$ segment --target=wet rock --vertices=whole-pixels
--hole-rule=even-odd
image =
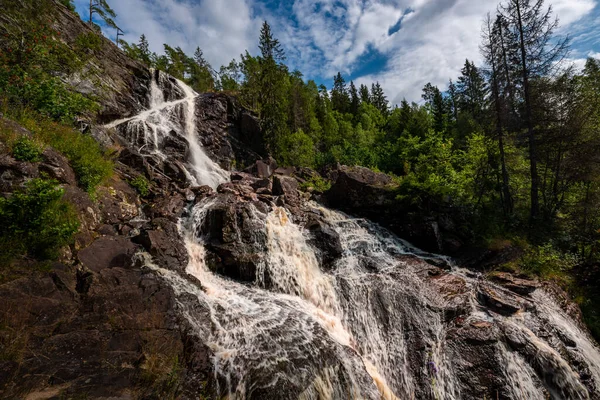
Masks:
[[[506,288],[516,293],[524,296],[529,295],[539,288],[540,286],[539,282],[535,280],[524,279],[516,277],[509,273],[501,272],[495,272],[490,276],[490,280],[501,285]]]
[[[521,311],[522,307],[516,298],[504,292],[501,292],[490,286],[481,285],[477,293],[477,295],[479,302],[495,312],[500,313],[498,314],[509,316]]]
[[[266,241],[267,237],[266,230],[265,215],[268,210],[262,202],[239,202],[236,194],[224,193],[219,195],[213,200],[214,204],[208,209],[204,223],[197,234],[205,238],[207,249],[209,253],[207,258],[209,267],[218,273],[243,282],[252,282],[256,280],[256,270],[266,254]]]
[[[320,218],[314,215],[311,215],[305,227],[310,232],[311,236],[309,243],[310,245],[319,250],[318,254],[322,263],[325,268],[330,269],[332,268],[334,263],[343,253],[343,247],[338,233]]]

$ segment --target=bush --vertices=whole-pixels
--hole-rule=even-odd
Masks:
[[[145,177],[140,175],[133,179],[134,180],[129,181],[130,185],[135,188],[140,195],[140,196],[145,197],[150,193],[150,186],[149,182]]]
[[[319,193],[323,193],[327,191],[331,188],[331,181],[325,179],[319,176],[314,176],[308,180],[302,183],[300,186],[302,190],[307,191],[311,190]]]
[[[538,276],[545,279],[553,279],[568,283],[568,273],[579,263],[579,259],[576,255],[569,253],[564,253],[553,247],[551,242],[541,246],[535,246],[527,249],[525,254],[519,262],[519,266],[524,272]]]
[[[49,259],[56,258],[60,248],[72,242],[74,234],[78,231],[79,222],[73,206],[63,199],[64,192],[54,180],[34,179],[26,183],[24,190],[13,193],[9,198],[0,198],[0,244],[3,261],[6,261],[17,255],[26,254],[42,259]]]
[[[22,136],[13,144],[12,149],[12,153],[15,159],[19,161],[30,162],[37,162],[41,161],[41,156],[43,151],[41,147],[37,143],[30,139],[24,136]]]
[[[96,187],[111,176],[113,171],[113,163],[104,154],[99,144],[91,137],[83,134],[68,126],[41,118],[35,115],[24,115],[19,122],[43,141],[53,147],[64,155],[68,159],[70,164],[77,176],[79,185],[89,193],[93,193]]]

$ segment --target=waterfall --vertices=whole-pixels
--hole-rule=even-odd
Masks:
[[[543,289],[538,289],[528,298],[511,294],[474,273],[453,268],[448,258],[421,251],[370,221],[349,216],[312,203],[307,204],[339,235],[342,251],[331,269],[325,270],[310,243],[308,232],[293,222],[285,208],[272,206],[266,214],[253,206],[250,217],[266,221],[266,250],[258,266],[256,282],[243,284],[216,274],[208,267],[206,244],[211,238],[202,233],[202,228],[216,200],[210,196],[193,206],[180,224],[190,258],[184,274],[155,266],[149,255],[144,255],[146,264],[170,283],[176,295],[179,310],[201,342],[211,350],[217,392],[220,398],[242,399],[420,399],[453,400],[468,398],[473,383],[468,375],[476,362],[498,368],[499,376],[473,377],[497,385],[494,398],[521,399],[598,399],[592,388],[600,388],[600,352],[592,341]],[[161,86],[161,73],[155,74],[150,91],[150,109],[134,117],[109,124],[135,144],[141,143],[140,153],[163,157],[161,143],[166,136],[175,134],[185,138],[189,147],[188,167],[192,184],[216,186],[228,180],[228,174],[207,156],[199,142],[195,116],[195,92],[181,82],[177,82],[182,98],[166,101]],[[507,316],[480,305],[479,297],[482,287],[516,298],[523,305],[520,311]],[[459,332],[480,329],[484,337],[465,338]],[[452,270],[443,273],[432,265],[442,265]],[[458,317],[454,315],[456,309],[468,311]]]
[[[198,95],[188,86],[182,82],[173,78],[169,79],[167,75],[158,70],[152,70],[149,91],[149,100],[150,108],[133,117],[117,120],[104,126],[108,129],[116,129],[121,136],[130,143],[138,146],[137,151],[144,156],[155,156],[162,160],[168,159],[163,150],[165,139],[173,135],[186,141],[188,145],[188,164],[186,170],[186,174],[192,185],[207,185],[215,189],[221,184],[229,180],[229,174],[210,158],[199,143],[196,121],[196,99]],[[169,101],[165,100],[165,91],[174,94],[179,98]]]

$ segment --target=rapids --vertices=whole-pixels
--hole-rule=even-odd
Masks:
[[[496,383],[495,398],[522,399],[598,399],[600,387],[600,351],[582,328],[562,310],[553,297],[543,289],[538,289],[528,298],[511,294],[504,288],[487,281],[483,276],[453,267],[450,259],[420,251],[376,224],[310,203],[308,207],[320,215],[340,237],[343,253],[329,270],[321,267],[316,251],[309,243],[309,233],[293,221],[287,210],[273,205],[266,214],[254,208],[252,217],[266,222],[267,246],[254,283],[243,284],[213,273],[207,265],[205,244],[212,238],[201,229],[215,200],[209,196],[189,209],[179,226],[191,259],[184,273],[159,268],[144,254],[146,265],[167,280],[178,297],[178,310],[193,328],[198,339],[210,348],[219,398],[240,399],[419,399],[454,400],[470,398],[472,374],[477,374],[478,365],[492,365],[500,375],[488,379]],[[200,145],[195,124],[195,93],[181,82],[177,82],[179,97],[166,102],[164,94],[165,76],[157,71],[150,86],[150,109],[136,116],[108,124],[144,154],[166,157],[161,151],[161,143],[169,134],[185,137],[189,147],[188,162],[189,179],[193,185],[208,185],[214,188],[228,180],[228,174],[209,158]],[[481,304],[482,289],[508,296],[520,304],[522,310],[511,315],[503,315]],[[485,338],[469,336],[472,329],[488,332]],[[444,265],[449,271],[438,277],[440,269],[433,265]]]

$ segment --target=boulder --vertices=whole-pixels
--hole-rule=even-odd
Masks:
[[[80,263],[86,268],[97,273],[108,268],[127,268],[131,267],[134,254],[137,252],[138,248],[130,239],[123,237],[115,237],[105,236],[96,240],[89,246],[78,252],[77,257]]]
[[[173,270],[184,271],[188,263],[188,253],[176,223],[170,220],[162,218],[155,218],[152,222],[152,229],[147,229],[141,232],[141,234],[133,238],[132,241],[143,246],[153,258],[154,262],[161,267]]]
[[[276,175],[273,179],[273,187],[272,191],[273,195],[278,196],[283,196],[285,203],[286,204],[293,207],[298,207],[301,203],[301,197],[299,191],[299,185],[296,179],[291,177],[286,176]]]
[[[333,268],[334,262],[342,256],[343,252],[343,247],[339,235],[335,230],[319,217],[311,213],[305,227],[310,233],[310,237],[309,244],[318,250],[318,254],[323,266],[328,269]]]

